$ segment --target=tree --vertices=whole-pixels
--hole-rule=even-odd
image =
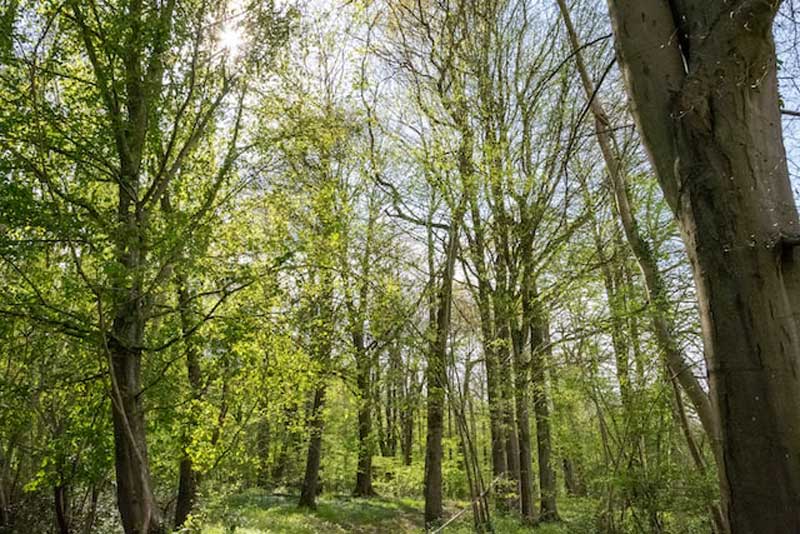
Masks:
[[[241,64],[242,70],[228,66],[229,54],[216,45],[220,24],[206,24],[207,9],[198,4],[179,15],[174,1],[148,3],[134,0],[123,5],[99,5],[70,2],[60,7],[46,6],[40,14],[30,13],[40,46],[23,50],[12,65],[43,64],[30,72],[37,91],[20,95],[25,103],[24,112],[36,127],[28,128],[19,124],[6,131],[15,169],[43,190],[52,216],[47,229],[65,241],[81,282],[96,304],[95,347],[108,363],[114,439],[118,503],[125,532],[161,532],[164,528],[152,481],[147,448],[143,375],[145,353],[159,352],[148,346],[149,328],[160,302],[160,290],[168,283],[185,244],[207,220],[240,152],[236,133],[229,130],[233,143],[198,176],[185,177],[186,169],[203,166],[198,146],[212,140],[222,114],[242,107],[241,95],[249,62]],[[183,209],[178,227],[166,227],[159,206],[193,180],[202,186],[196,199]],[[270,5],[256,5],[261,23],[274,22],[270,37],[255,49],[250,59],[258,63],[283,36]],[[226,3],[217,3],[210,12],[217,17],[225,16]],[[61,179],[59,164],[70,171]],[[9,91],[18,91],[9,77]]]
[[[798,275],[795,256],[799,222],[790,186],[782,137],[776,56],[771,30],[780,2],[744,1],[727,4],[693,1],[668,4],[655,1],[609,0],[618,56],[638,127],[667,200],[679,222],[693,268],[701,313],[712,401],[720,431],[722,454],[721,487],[724,507],[732,532],[786,532],[800,529],[800,457],[793,453],[800,445],[800,380],[795,371],[800,359],[800,342],[796,320]]]

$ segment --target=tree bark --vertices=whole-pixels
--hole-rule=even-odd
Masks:
[[[447,341],[449,336],[452,301],[452,289],[455,263],[457,254],[461,219],[463,215],[463,199],[461,204],[457,207],[448,232],[447,247],[439,287],[436,298],[436,316],[434,335],[430,349],[426,371],[426,379],[428,391],[427,414],[427,435],[426,439],[424,492],[425,504],[425,524],[431,525],[441,521],[443,514],[442,491],[442,465],[443,453],[442,444],[445,394],[447,389]]]
[[[199,480],[199,474],[195,472],[191,458],[187,455],[181,461],[179,467],[179,486],[175,512],[175,525],[176,529],[182,527],[192,510],[195,502]]]
[[[533,232],[526,232],[520,244],[521,253],[522,277],[520,295],[522,311],[521,321],[515,320],[512,325],[512,332],[515,375],[515,404],[519,435],[519,466],[520,510],[524,521],[534,524],[539,518],[534,502],[534,480],[532,460],[532,444],[529,412],[531,375],[531,361],[530,354],[526,349],[529,338],[532,316],[532,294],[535,290],[533,278],[532,244]]]
[[[416,370],[414,370],[413,377],[413,382],[409,383],[409,377],[405,378],[404,394],[401,402],[400,411],[401,439],[400,443],[403,460],[403,465],[410,466],[412,462],[413,450],[413,439],[414,415],[416,404]]]
[[[609,0],[617,51],[636,121],[666,197],[678,220],[694,272],[710,376],[712,406],[719,423],[722,463],[720,483],[726,515],[733,533],[800,532],[800,379],[800,344],[797,321],[800,280],[796,250],[800,229],[790,184],[782,136],[775,49],[770,29],[780,2],[751,0],[726,3],[686,0],[666,3],[656,0]]]
[[[565,488],[568,495],[573,496],[583,496],[585,493],[578,473],[572,459],[568,457],[563,457],[562,462]]]
[[[202,396],[202,374],[199,357],[199,348],[191,336],[193,325],[193,307],[192,297],[187,286],[187,282],[184,276],[180,275],[177,280],[178,284],[178,299],[182,332],[185,338],[186,369],[192,400],[199,400]],[[195,504],[200,477],[199,473],[195,471],[191,457],[186,449],[189,444],[191,433],[196,425],[194,414],[190,414],[189,428],[185,430],[182,458],[179,467],[179,483],[176,503],[174,524],[176,529],[182,527],[192,510]]]
[[[354,496],[365,497],[371,497],[376,495],[372,485],[372,457],[373,451],[372,442],[372,412],[370,371],[371,373],[370,357],[364,345],[364,341],[362,332],[353,333],[354,346],[357,353],[358,369],[356,380],[358,390],[360,394],[358,412],[358,437],[359,441],[356,480],[355,487],[353,492]]]
[[[515,351],[516,358],[515,389],[515,404],[517,420],[519,431],[519,477],[520,499],[520,511],[524,520],[530,523],[535,522],[538,518],[534,504],[534,492],[530,422],[528,409],[529,399],[528,389],[530,384],[529,360],[525,355],[524,342]]]
[[[303,482],[301,488],[301,493],[298,506],[312,509],[316,509],[316,499],[319,488],[319,472],[321,463],[322,445],[322,438],[324,427],[324,420],[322,413],[325,401],[326,388],[324,382],[316,388],[313,401],[309,428],[310,434]]]
[[[549,401],[546,382],[546,356],[550,351],[549,327],[548,320],[544,312],[540,309],[540,305],[534,301],[533,321],[531,325],[531,366],[533,389],[533,398],[536,423],[538,462],[540,491],[541,495],[539,516],[541,521],[555,521],[559,519],[556,501],[557,490],[555,472],[552,462],[552,444],[550,426]],[[531,294],[533,299],[537,298],[535,289]]]
[[[316,498],[319,492],[319,473],[321,464],[322,448],[322,439],[324,428],[324,416],[323,412],[325,404],[327,378],[332,352],[333,324],[333,302],[334,292],[332,275],[329,269],[323,269],[320,275],[320,284],[321,292],[316,312],[322,326],[315,333],[315,340],[314,355],[320,366],[320,372],[319,381],[315,389],[308,426],[309,430],[309,438],[304,475],[298,506],[312,509],[316,509]]]
[[[152,488],[145,434],[145,421],[142,403],[139,394],[141,387],[141,348],[144,331],[141,299],[135,290],[130,293],[130,302],[120,305],[113,324],[108,345],[111,361],[112,389],[112,413],[115,443],[115,464],[118,504],[125,534],[159,534],[163,532],[161,513],[156,503]]]
[[[70,515],[70,509],[68,495],[68,488],[63,484],[59,484],[54,487],[54,504],[56,520],[56,524],[59,534],[71,534]]]

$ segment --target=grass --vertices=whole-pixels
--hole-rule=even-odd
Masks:
[[[225,514],[202,529],[204,534],[231,534],[230,526],[235,525],[234,534],[418,534],[424,532],[422,512],[424,504],[420,500],[400,498],[384,498],[362,499],[332,496],[319,498],[317,510],[311,511],[296,507],[296,499],[254,492],[248,492],[231,498],[225,503]],[[579,534],[592,532],[585,527],[585,518],[591,515],[591,504],[584,501],[565,501],[561,506],[562,522],[540,525],[534,528],[524,525],[514,517],[492,516],[496,534]],[[472,532],[471,514],[467,513],[446,528],[442,534],[467,534]],[[445,515],[451,516],[467,503],[449,503]]]
[[[319,499],[317,509],[312,511],[298,508],[294,499],[263,494],[248,493],[232,498],[226,508],[226,520],[213,523],[202,532],[210,534],[226,534],[224,523],[237,525],[235,534],[339,534],[364,534],[421,532],[423,528],[420,510],[416,501],[401,499],[358,499],[327,497]]]

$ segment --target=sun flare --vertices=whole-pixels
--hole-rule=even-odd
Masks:
[[[231,57],[236,57],[238,54],[243,41],[242,29],[236,25],[231,24],[230,26],[224,26],[220,34],[219,41],[220,48],[225,51],[226,54]]]
[[[244,30],[242,20],[244,13],[244,9],[241,0],[232,0],[227,4],[226,17],[220,29],[218,45],[220,50],[230,58],[232,59],[237,57],[242,47],[244,40]]]

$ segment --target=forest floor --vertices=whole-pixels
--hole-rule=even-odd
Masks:
[[[424,532],[423,517],[424,503],[420,500],[404,498],[384,498],[362,499],[339,496],[325,496],[319,499],[317,508],[314,512],[296,507],[296,498],[266,494],[248,493],[231,498],[225,508],[224,516],[212,521],[202,530],[206,534],[320,534],[418,534]],[[590,532],[585,523],[591,504],[585,501],[571,500],[560,503],[561,521],[529,528],[515,518],[496,515],[492,518],[496,534],[534,533],[539,534],[568,534]],[[441,534],[467,534],[472,532],[471,516],[468,512],[446,528]],[[446,518],[453,515],[469,503],[449,502],[446,507]]]

